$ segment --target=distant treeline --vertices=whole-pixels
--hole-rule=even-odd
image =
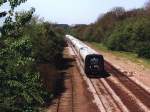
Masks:
[[[120,7],[113,8],[112,10],[100,16],[95,23],[88,25],[77,25],[71,28],[71,33],[75,36],[85,41],[102,43],[109,49],[111,50],[124,51],[137,53],[140,57],[150,58],[150,2],[148,2],[144,8],[135,9],[127,11],[124,8]]]

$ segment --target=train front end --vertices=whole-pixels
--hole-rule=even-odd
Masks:
[[[88,75],[99,75],[103,74],[104,70],[104,59],[102,55],[96,54],[90,54],[86,56],[85,61],[85,67],[84,65],[85,73]]]

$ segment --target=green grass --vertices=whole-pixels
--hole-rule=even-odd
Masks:
[[[116,56],[123,57],[121,58],[129,59],[131,61],[140,65],[142,65],[147,68],[150,69],[150,59],[140,58],[137,56],[137,54],[129,52],[117,51],[112,51],[107,49],[106,46],[105,46],[102,44],[97,43],[93,42],[92,43],[88,43],[90,44],[94,47],[98,49],[99,50],[103,51],[104,52],[109,52]]]
[[[91,46],[98,48],[99,50],[106,51],[110,51],[102,44],[100,44],[98,43],[93,42],[89,44],[93,45]]]

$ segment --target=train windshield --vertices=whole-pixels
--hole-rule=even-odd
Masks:
[[[87,55],[85,61],[85,72],[88,74],[97,74],[104,70],[104,60],[102,55],[92,54],[91,55]]]
[[[94,57],[90,59],[90,63],[93,65],[98,65],[99,59]]]
[[[90,62],[90,68],[93,69],[99,69],[99,60],[100,62],[99,58],[94,57],[92,58],[91,58],[89,62]]]

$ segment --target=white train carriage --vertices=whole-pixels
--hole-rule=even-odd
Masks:
[[[104,72],[104,61],[103,56],[97,53],[96,51],[89,47],[85,44],[79,40],[73,37],[74,36],[66,35],[66,40],[70,42],[69,43],[73,46],[80,57],[84,65],[84,70],[87,75],[98,74],[100,74]]]

